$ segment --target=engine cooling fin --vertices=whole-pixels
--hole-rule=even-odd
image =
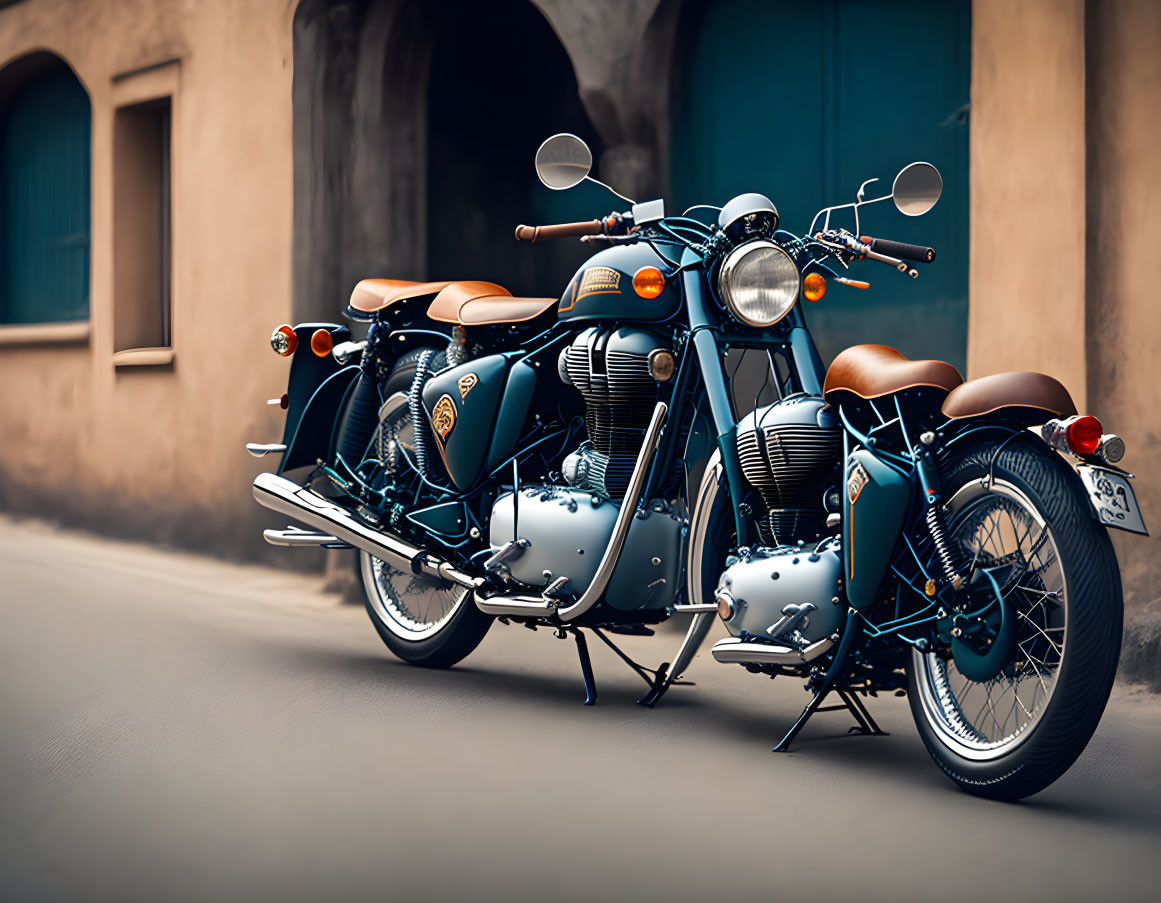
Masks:
[[[808,539],[819,535],[825,513],[822,502],[824,492],[833,475],[840,455],[841,435],[823,400],[814,396],[793,396],[750,414],[739,424],[737,440],[740,466],[745,477],[761,496],[766,510],[756,521],[760,536],[764,544],[788,543],[798,539]]]
[[[649,371],[649,353],[662,344],[658,337],[644,330],[624,329],[613,331],[594,328],[585,331],[567,348],[560,369],[562,374],[581,394],[585,403],[585,420],[589,440],[570,457],[573,461],[564,467],[566,478],[576,485],[615,499],[624,494],[657,399],[657,385]]]

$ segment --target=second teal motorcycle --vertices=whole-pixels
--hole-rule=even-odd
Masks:
[[[785,230],[770,199],[747,193],[715,209],[714,221],[668,214],[658,200],[591,222],[517,228],[520,241],[578,237],[601,246],[557,297],[517,298],[492,282],[368,279],[356,285],[345,315],[367,329],[360,341],[338,324],[281,325],[270,344],[291,362],[282,442],[249,446],[254,455],[279,454],[279,467],[254,480],[255,498],[298,524],[265,535],[276,546],[357,548],[370,620],[393,653],[416,665],[447,668],[471,653],[495,620],[546,628],[577,643],[589,704],[597,697],[585,637],[606,642],[646,681],[650,706],[685,672],[716,618],[730,635],[712,646],[712,659],[762,674],[804,679],[811,699],[776,749],[785,751],[805,722],[833,695],[866,735],[880,732],[862,699],[881,691],[906,691],[920,735],[936,764],[963,790],[1014,800],[1046,788],[1076,760],[1099,722],[1117,669],[1122,625],[1121,584],[1107,527],[1146,532],[1127,474],[1117,466],[1125,444],[1076,407],[1058,380],[1029,371],[965,380],[950,363],[908,359],[889,346],[855,345],[824,368],[807,328],[800,299],[819,300],[830,286],[867,287],[848,275],[857,263],[878,263],[911,278],[936,258],[933,249],[858,234],[861,208],[890,200],[906,215],[921,216],[939,200],[943,182],[934,166],[906,166],[885,194],[823,209],[802,236]],[[591,177],[592,153],[577,137],[561,133],[542,143],[536,169],[547,187],[563,191]],[[647,669],[624,654],[613,637],[650,634],[657,623],[683,612],[693,619],[673,662]],[[764,355],[777,400],[765,406],[739,405],[724,360],[726,348]],[[854,222],[854,232],[832,225],[841,216]]]

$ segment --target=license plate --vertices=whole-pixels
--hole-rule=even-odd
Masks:
[[[1097,519],[1106,526],[1113,527],[1136,533],[1148,535],[1134,492],[1127,478],[1120,473],[1089,465],[1080,465],[1076,469],[1084,484]]]

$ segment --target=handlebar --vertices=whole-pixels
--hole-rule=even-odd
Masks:
[[[534,242],[560,238],[578,237],[589,235],[601,235],[606,233],[606,223],[598,219],[592,221],[550,225],[534,226],[520,225],[516,227],[515,234],[516,240]]]
[[[937,255],[933,248],[867,236],[861,236],[860,241],[869,245],[872,250],[880,254],[921,263],[932,263]]]

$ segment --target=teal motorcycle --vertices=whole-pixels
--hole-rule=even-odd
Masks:
[[[254,480],[254,498],[297,524],[265,535],[275,546],[356,548],[370,620],[392,653],[415,665],[447,668],[469,655],[495,621],[549,630],[577,644],[589,704],[597,698],[586,637],[607,643],[649,686],[641,702],[652,706],[684,674],[716,618],[730,635],[711,646],[712,659],[761,674],[803,679],[811,699],[776,749],[784,751],[814,712],[845,707],[863,734],[881,733],[863,700],[880,692],[905,692],[927,750],[950,779],[970,793],[1007,800],[1028,796],[1054,782],[1076,760],[1098,724],[1117,669],[1123,613],[1119,572],[1106,527],[1146,532],[1127,473],[1118,467],[1125,443],[1077,408],[1061,382],[1034,372],[1003,373],[966,381],[950,363],[910,359],[886,345],[855,345],[824,368],[808,330],[800,299],[819,300],[830,284],[866,288],[848,275],[857,262],[878,262],[913,278],[936,257],[933,249],[858,234],[861,208],[890,200],[907,216],[921,216],[939,200],[943,180],[931,164],[917,162],[900,171],[889,194],[855,201],[821,210],[802,236],[785,230],[770,199],[747,193],[704,216],[670,216],[659,199],[590,222],[517,228],[519,241],[579,237],[599,247],[558,297],[518,298],[492,282],[366,279],[354,287],[344,325],[303,324],[275,329],[270,344],[291,361],[283,440],[249,450],[280,456],[279,468]],[[535,159],[540,181],[558,191],[591,180],[592,152],[574,135],[545,140]],[[626,655],[614,637],[652,634],[657,623],[684,613],[689,628],[672,661],[649,669]],[[725,361],[726,350],[762,356],[776,401],[742,404]]]

